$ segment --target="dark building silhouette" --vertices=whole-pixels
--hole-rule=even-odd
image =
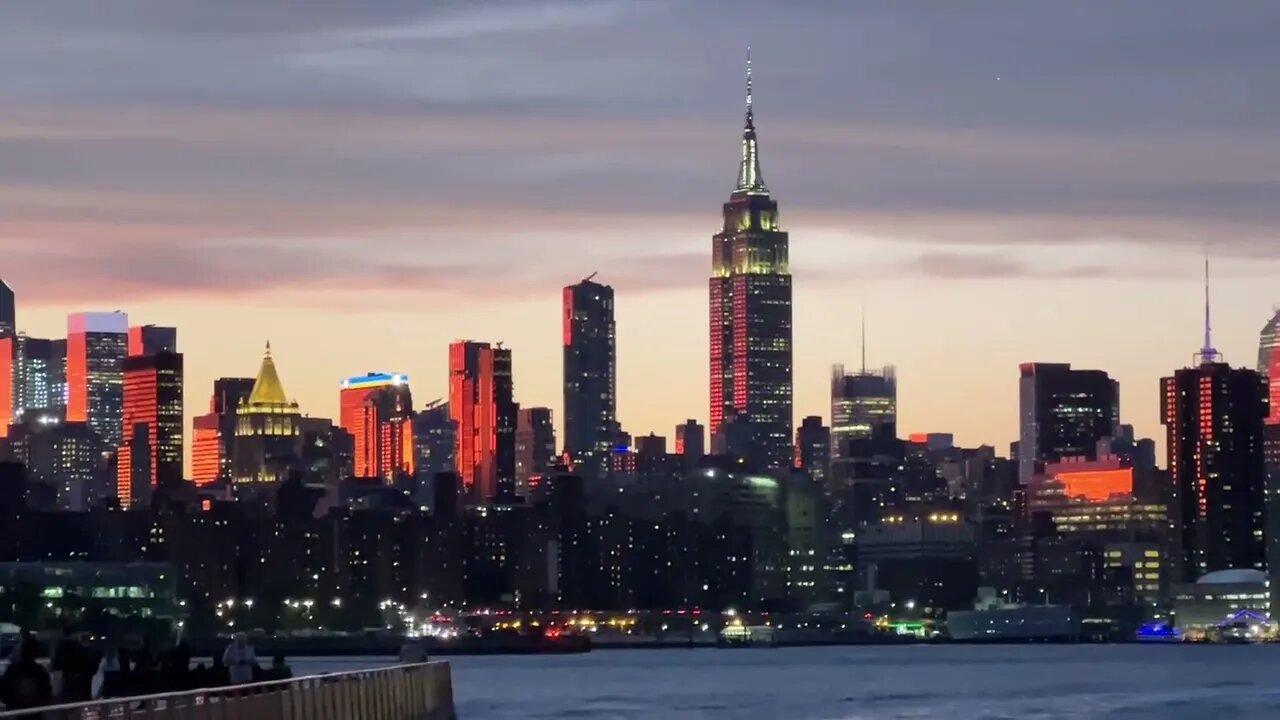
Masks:
[[[133,356],[150,355],[164,352],[175,353],[179,352],[177,345],[177,329],[172,327],[149,325],[130,327],[128,331],[128,355]]]
[[[1070,457],[1083,457],[1093,461],[1098,459],[1099,442],[1117,435],[1119,420],[1119,385],[1101,370],[1075,370],[1068,364],[1046,363],[1027,363],[1020,366],[1020,439],[1018,445],[1019,481],[1025,485],[1046,463],[1057,462]]]
[[[719,436],[723,426],[732,416],[750,439],[742,446],[730,442],[751,466],[763,469],[781,469],[792,465],[792,281],[789,271],[789,235],[780,229],[777,202],[772,199],[762,176],[752,106],[750,66],[748,61],[746,112],[737,185],[723,207],[723,227],[713,238],[712,271],[709,286],[710,312],[710,433]]]
[[[457,435],[455,423],[450,414],[449,404],[441,400],[436,400],[429,403],[416,413],[414,420],[415,466],[420,477],[433,478],[439,473],[456,473],[455,455],[457,440]]]
[[[706,428],[694,419],[689,419],[684,423],[675,427],[675,453],[681,456],[684,469],[688,471],[697,467],[706,453]]]
[[[14,292],[4,280],[0,277],[0,338],[13,336],[17,334],[16,323],[16,305]]]
[[[546,470],[556,460],[556,441],[551,408],[539,407],[519,408],[516,435],[516,484],[518,494],[525,495],[530,489],[530,478]]]
[[[831,456],[831,432],[819,416],[807,416],[802,422],[796,433],[796,468],[804,472],[816,483],[826,484],[830,472]]]
[[[604,462],[617,439],[618,427],[616,416],[616,349],[613,288],[586,279],[563,289],[564,448],[581,477],[594,480],[601,477]]]

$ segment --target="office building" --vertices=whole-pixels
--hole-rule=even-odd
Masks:
[[[721,436],[721,426],[733,419],[750,439],[745,447],[729,442],[747,454],[744,460],[755,469],[780,469],[792,465],[793,394],[792,377],[792,281],[789,269],[789,235],[779,227],[778,204],[771,196],[762,175],[753,112],[750,66],[748,62],[746,111],[737,184],[723,208],[723,229],[713,237],[712,270],[709,286],[710,324],[710,433]]]
[[[128,355],[133,356],[151,355],[163,352],[177,353],[177,328],[171,327],[149,325],[130,327],[128,333]]]
[[[192,481],[199,486],[230,482],[232,474],[233,447],[237,424],[237,409],[250,398],[256,378],[232,378],[215,379],[208,413],[193,418],[192,452]]]
[[[57,508],[64,511],[83,512],[117,495],[113,482],[114,474],[104,460],[111,455],[96,434],[84,423],[66,423],[57,415],[34,411],[12,427],[8,440],[12,459],[26,465],[29,482],[43,484],[52,490]]]
[[[349,378],[342,382],[340,394],[340,424],[353,438],[355,476],[361,478],[377,478],[390,485],[399,477],[414,476],[415,456],[413,434],[413,408],[408,376],[396,373],[372,373],[367,375]]]
[[[563,289],[564,448],[580,477],[592,480],[600,478],[604,460],[615,443],[618,430],[616,415],[616,347],[613,288],[592,281],[594,275]]]
[[[807,474],[816,483],[823,484],[827,483],[831,461],[831,432],[819,416],[809,416],[804,418],[796,433],[795,468]]]
[[[268,343],[257,377],[248,399],[237,406],[231,480],[237,492],[273,488],[288,477],[289,470],[297,465],[302,455],[301,413],[298,404],[288,399],[279,377]]]
[[[123,367],[128,348],[128,317],[120,312],[103,313],[80,313],[69,316],[66,352],[67,422],[87,422],[108,447],[118,447],[123,437]]]
[[[1019,396],[1020,400],[1019,479],[1024,486],[1047,463],[1058,462],[1071,456],[1097,460],[1101,440],[1117,436],[1119,429],[1119,385],[1103,371],[1073,369],[1069,364],[1047,363],[1026,363],[1020,366]]]
[[[895,369],[890,365],[878,370],[869,370],[864,367],[857,373],[848,373],[843,365],[835,365],[832,369],[831,394],[831,442],[833,455],[842,458],[849,457],[850,441],[861,441],[884,437],[896,437],[897,386]]]
[[[676,426],[675,433],[675,453],[681,457],[683,469],[687,472],[697,468],[706,454],[706,428],[694,419],[689,419],[684,423]]]
[[[1280,306],[1274,310],[1272,316],[1262,329],[1260,333],[1257,367],[1257,372],[1264,377],[1270,377],[1270,368],[1273,351],[1280,348]]]
[[[1180,553],[1175,571],[1178,581],[1191,584],[1211,572],[1226,570],[1265,570],[1267,550],[1264,537],[1268,527],[1267,484],[1264,446],[1264,429],[1268,411],[1267,386],[1255,369],[1231,368],[1211,344],[1208,268],[1206,259],[1204,339],[1197,366],[1182,369],[1161,380],[1162,422],[1166,429],[1167,466],[1175,495],[1172,519]]]
[[[41,410],[60,409],[64,403],[61,398],[54,395],[54,383],[56,374],[60,373],[63,359],[54,355],[54,342],[48,339],[32,338],[23,333],[0,337],[0,418],[0,437],[4,437],[10,422],[20,422],[28,410]]]
[[[415,414],[414,421],[415,467],[420,478],[432,478],[441,473],[456,473],[455,453],[457,442],[457,435],[455,423],[451,416],[448,402],[438,399],[428,403]]]
[[[118,495],[122,507],[146,506],[155,488],[173,486],[183,481],[184,441],[184,381],[183,358],[181,354],[162,349],[150,354],[132,355],[124,360],[123,423],[124,436],[117,453],[117,481]]]
[[[516,485],[518,494],[527,495],[530,489],[530,477],[543,472],[555,462],[557,457],[555,432],[551,408],[543,407],[519,408],[516,435]]]
[[[16,305],[14,292],[4,280],[0,277],[0,338],[10,337],[17,334],[16,325]]]
[[[515,435],[517,407],[514,402],[513,391],[511,350],[481,342],[459,341],[451,344],[449,372],[450,390],[449,410],[456,427],[455,462],[466,493],[473,502],[509,501],[515,494]]]

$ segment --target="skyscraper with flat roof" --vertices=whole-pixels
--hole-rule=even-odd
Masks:
[[[86,422],[108,447],[118,447],[123,437],[123,367],[128,348],[128,317],[122,312],[96,313],[92,312],[69,315],[66,354],[67,408],[66,419],[70,422]]]
[[[399,476],[414,475],[415,458],[413,434],[413,409],[408,375],[396,373],[371,373],[366,375],[347,378],[341,383],[340,400],[340,425],[353,437],[355,477],[378,478],[389,484]]]
[[[614,293],[611,287],[594,282],[590,277],[577,284],[566,287],[563,292],[563,326],[564,446],[579,476],[593,480],[601,477],[605,460],[616,441],[618,432],[616,400],[616,332],[614,316]]]
[[[895,369],[890,365],[878,370],[863,369],[855,373],[846,373],[844,365],[835,365],[832,369],[831,396],[831,443],[833,456],[842,458],[848,455],[849,441],[896,436],[897,385]]]
[[[178,353],[176,327],[150,325],[129,327],[128,353],[131,357],[154,354],[162,352]]]
[[[184,438],[184,384],[183,355],[165,350],[153,353],[129,356],[124,360],[123,415],[123,437],[117,454],[117,481],[118,497],[122,506],[146,505],[155,487],[175,485],[183,480]]]
[[[722,209],[722,230],[713,236],[712,269],[709,285],[710,311],[710,433],[718,437],[725,422],[739,423],[745,443],[728,444],[747,455],[744,459],[755,469],[781,469],[792,465],[793,392],[792,377],[792,281],[789,269],[789,237],[779,226],[778,207],[763,180],[754,121],[750,61],[748,57],[746,108],[737,185]]]
[[[515,497],[515,434],[518,409],[514,401],[513,392],[511,350],[481,342],[459,341],[451,344],[449,370],[450,395],[449,410],[457,429],[455,460],[465,491],[473,502],[505,502]]]
[[[14,292],[4,280],[0,277],[0,338],[16,335],[16,305]]]
[[[545,407],[519,408],[515,439],[516,447],[516,485],[518,494],[525,495],[529,492],[529,480],[532,475],[543,472],[554,463],[556,456],[556,442],[552,411]]]
[[[1053,363],[1025,363],[1020,366],[1020,436],[1018,448],[1019,480],[1025,486],[1046,463],[1058,462],[1070,457],[1098,460],[1099,442],[1106,438],[1116,437],[1119,425],[1119,385],[1103,371],[1073,369],[1069,364]]]

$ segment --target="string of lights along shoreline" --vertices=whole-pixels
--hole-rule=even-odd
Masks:
[[[1280,581],[1280,311],[1261,328],[1256,367],[1232,367],[1212,344],[1209,263],[1205,261],[1204,343],[1195,362],[1158,380],[1165,458],[1121,416],[1121,386],[1106,371],[1037,360],[1009,370],[1019,389],[1019,434],[1007,448],[957,446],[949,433],[900,435],[895,368],[867,368],[865,355],[856,371],[832,365],[829,415],[794,418],[793,295],[788,236],[763,173],[749,51],[738,174],[711,240],[708,346],[709,424],[691,419],[674,428],[673,448],[664,434],[631,435],[619,424],[614,289],[593,274],[562,289],[563,437],[548,406],[518,402],[514,351],[497,342],[461,338],[448,346],[448,376],[425,381],[394,368],[359,368],[335,382],[339,418],[310,417],[289,394],[268,342],[253,376],[221,376],[186,433],[184,367],[177,327],[132,324],[122,311],[69,314],[65,337],[36,338],[19,331],[14,291],[0,280],[0,560],[157,564],[178,569],[179,585],[159,587],[165,571],[136,580],[191,605],[178,616],[214,626],[229,620],[310,628],[382,625],[381,613],[422,603],[542,608],[641,609],[679,618],[704,609],[769,612],[819,607],[857,608],[872,632],[891,626],[913,633],[950,613],[1031,604],[1105,616],[1112,625],[1173,622],[1181,633],[1223,634],[1222,616],[1267,634]]]

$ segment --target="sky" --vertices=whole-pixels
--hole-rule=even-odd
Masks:
[[[1280,64],[1280,4],[1268,1],[1135,0],[1058,3],[770,0],[534,0],[478,2],[401,0],[5,0],[0,8],[0,275],[17,291],[20,328],[40,337],[64,334],[67,312],[121,309],[138,323],[177,324],[186,358],[188,415],[203,411],[215,376],[253,375],[269,338],[286,389],[313,416],[336,416],[340,378],[372,371],[407,372],[419,403],[445,395],[448,342],[462,338],[504,342],[513,349],[517,401],[561,409],[560,288],[594,272],[617,291],[620,420],[629,432],[672,435],[678,421],[707,418],[707,277],[720,208],[735,183],[742,121],[746,45],[752,46],[762,166],[790,236],[794,280],[796,415],[827,415],[830,365],[860,363],[859,318],[866,314],[868,364],[897,366],[901,432],[953,432],[960,444],[1005,447],[1016,436],[1018,363],[1039,360],[1105,369],[1121,382],[1122,416],[1143,434],[1159,437],[1159,377],[1188,364],[1202,340],[1202,255],[1213,256],[1214,342],[1233,364],[1254,364],[1259,331],[1280,299],[1280,104],[1273,77]]]

